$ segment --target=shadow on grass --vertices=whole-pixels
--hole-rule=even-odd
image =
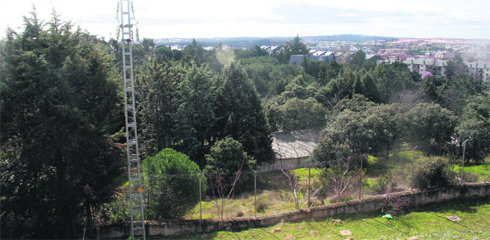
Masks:
[[[362,221],[363,220],[374,223],[371,226],[381,231],[387,230],[401,234],[406,237],[410,237],[413,232],[422,232],[415,223],[411,223],[409,219],[400,217],[405,216],[413,212],[427,212],[441,220],[441,222],[447,222],[446,216],[456,214],[455,212],[476,213],[477,206],[481,205],[490,204],[490,199],[476,199],[474,200],[454,200],[442,203],[430,204],[417,208],[413,208],[403,214],[395,216],[396,220],[392,220],[381,218],[382,212],[365,213],[361,213],[353,215],[338,215],[331,217],[316,219],[309,219],[301,221],[287,223],[305,223],[304,228],[306,230],[316,229],[321,232],[326,227],[325,222],[327,226],[335,223],[330,223],[332,219],[340,219],[343,223],[332,225],[335,230],[326,233],[333,236],[340,237],[336,228],[342,228],[344,223]],[[153,237],[149,239],[241,239],[252,239],[256,238],[265,239],[283,239],[279,236],[270,231],[270,227],[262,228],[251,228],[247,230],[237,231],[226,231],[200,234],[196,234],[178,237],[171,237],[167,238],[161,237]],[[452,222],[464,231],[471,231],[473,226],[468,226],[462,222]],[[243,231],[250,231],[245,237],[239,234]],[[481,226],[479,228],[485,228]]]
[[[465,200],[458,200],[458,199],[445,202],[441,203],[433,203],[420,207],[416,208],[413,212],[422,212],[429,211],[438,212],[442,212],[457,211],[469,213],[476,213],[476,206],[478,206],[484,204],[488,204],[490,203],[490,199],[486,199],[482,198],[483,199]]]

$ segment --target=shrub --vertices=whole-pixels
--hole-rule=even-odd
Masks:
[[[381,176],[375,181],[371,187],[372,191],[378,194],[383,194],[392,189],[396,186],[392,179],[393,179],[393,176],[391,172]]]
[[[268,207],[267,203],[264,201],[259,201],[257,202],[256,211],[259,213],[264,213],[265,211]]]
[[[409,196],[402,196],[395,194],[386,194],[384,198],[384,202],[383,204],[382,211],[383,213],[387,213],[393,215],[397,215],[404,214],[413,201],[413,198]]]
[[[244,151],[241,143],[230,137],[226,137],[215,144],[210,150],[210,154],[206,155],[207,164],[206,169],[206,174],[210,176],[210,181],[213,191],[217,191],[219,196],[221,197],[227,194],[233,187],[235,180],[237,180],[236,185],[234,189],[239,191],[251,186],[251,183],[253,175],[249,174],[255,167],[256,161]]]
[[[197,203],[199,202],[199,183],[198,185],[199,176],[201,176],[202,185],[202,192],[205,192],[206,180],[202,175],[198,165],[190,160],[186,155],[168,148],[163,150],[154,156],[146,158],[142,165],[148,197],[147,216],[148,219],[164,219],[175,218],[183,215]]]
[[[422,163],[418,166],[412,176],[411,181],[411,186],[417,189],[424,190],[431,190],[451,187],[456,184],[456,173],[452,169],[450,164],[447,159],[440,157],[431,157],[429,158],[425,158]]]
[[[463,175],[463,182],[478,182],[479,180],[479,176],[478,174],[465,172]]]

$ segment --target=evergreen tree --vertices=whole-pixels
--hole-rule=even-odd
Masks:
[[[415,79],[413,74],[409,70],[405,64],[396,62],[391,64],[381,64],[376,67],[373,72],[372,76],[375,81],[380,100],[385,103],[389,102],[395,93],[401,92],[405,90],[410,90],[415,88]]]
[[[12,30],[8,30],[6,43],[2,50],[3,58],[0,93],[0,98],[2,117],[1,140],[0,181],[2,192],[2,234],[10,238],[74,238],[81,233],[82,219],[90,222],[92,213],[99,205],[111,199],[122,171],[121,150],[110,136],[122,127],[121,101],[112,63],[114,59],[96,38],[78,30],[73,31],[70,23],[62,22],[55,13],[46,26],[41,22],[33,11],[31,17],[25,17],[24,32],[17,34]]]
[[[448,61],[446,69],[446,77],[449,79],[453,80],[459,77],[466,75],[468,68],[465,64],[461,55],[456,55],[453,60]]]
[[[253,85],[240,65],[232,64],[226,68],[218,84],[215,106],[215,112],[216,120],[213,131],[214,139],[222,139],[227,136],[231,136],[242,144],[245,151],[256,159],[258,163],[272,161],[274,157],[271,145],[271,134],[267,126],[261,104],[260,100]]]
[[[145,159],[142,164],[145,183],[148,187],[147,194],[148,204],[145,210],[147,219],[171,219],[183,216],[186,212],[194,207],[199,201],[199,181],[201,181],[202,187],[201,192],[206,193],[206,180],[197,164],[193,162],[184,154],[176,151],[172,149],[166,148],[154,156],[149,157]]]
[[[307,55],[309,54],[309,50],[307,46],[303,43],[299,37],[300,36],[296,36],[296,37],[292,39],[284,44],[283,45],[281,51],[279,55],[281,62],[285,63],[289,63],[290,57],[292,55]]]
[[[185,75],[184,69],[178,65],[172,65],[169,63],[159,63],[155,61],[151,61],[146,63],[137,75],[140,83],[137,93],[139,120],[141,124],[140,132],[142,141],[141,146],[142,153],[147,156],[154,155],[165,148],[173,148],[180,143],[181,136],[179,136],[178,127],[178,120],[176,115],[179,107],[179,95],[178,88]]]
[[[183,140],[181,150],[189,155],[192,160],[204,167],[204,156],[209,150],[209,146],[211,141],[211,132],[215,119],[213,109],[212,81],[211,74],[207,69],[193,66],[187,71],[185,76],[179,87],[179,105],[177,114],[180,136]]]

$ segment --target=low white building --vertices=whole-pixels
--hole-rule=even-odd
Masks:
[[[446,76],[446,72],[445,69],[447,65],[447,60],[444,60],[431,57],[406,57],[408,58],[401,62],[407,64],[410,71],[418,73],[422,75],[427,72],[431,72],[436,78],[442,78]]]
[[[490,71],[490,62],[465,62],[468,68],[468,74],[471,74],[477,82],[478,81],[483,82],[487,82],[490,78],[489,79]]]
[[[415,72],[421,75],[425,74],[426,72],[430,72],[437,78],[442,78],[446,76],[446,69],[448,60],[439,59],[429,56],[411,56],[401,54],[403,55],[393,55],[387,56],[383,59],[377,61],[377,63],[389,63],[400,62],[406,64],[411,72]]]

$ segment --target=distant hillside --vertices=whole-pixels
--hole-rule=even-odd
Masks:
[[[319,36],[312,36],[302,37],[302,39],[316,40],[323,41],[345,41],[358,42],[365,41],[380,40],[393,41],[399,39],[397,38],[392,37],[374,36],[357,35],[353,34],[341,34],[343,35],[339,35]]]
[[[236,38],[195,38],[201,45],[205,47],[210,46],[215,46],[221,43],[222,44],[231,46],[235,48],[239,48],[243,47],[247,48],[251,47],[255,45],[280,45],[284,42],[294,37],[269,37],[265,38],[253,37],[238,37]],[[341,35],[317,36],[300,36],[300,38],[307,42],[312,41],[345,41],[356,42],[377,40],[381,40],[392,41],[398,39],[392,37],[370,36],[359,35],[349,34],[345,34]],[[160,39],[155,39],[156,45],[187,45],[193,42],[191,38],[162,38]]]

